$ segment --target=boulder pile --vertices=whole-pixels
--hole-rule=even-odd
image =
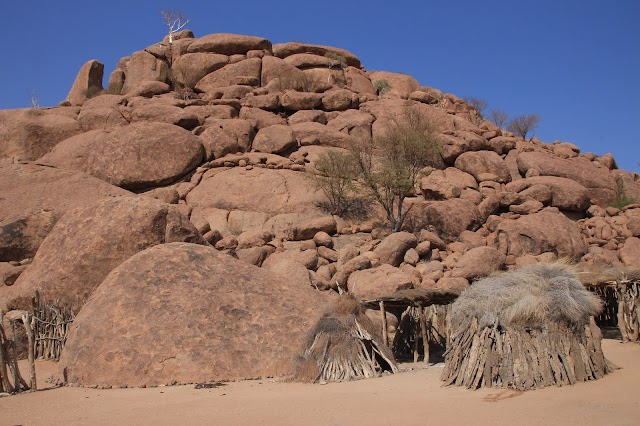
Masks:
[[[460,290],[496,270],[570,257],[586,269],[601,265],[640,266],[640,193],[640,175],[619,170],[612,156],[583,153],[573,143],[520,138],[484,119],[471,105],[456,96],[427,86],[404,74],[365,70],[357,56],[345,49],[301,43],[273,44],[265,38],[232,34],[213,34],[198,38],[188,29],[120,60],[103,89],[103,64],[93,59],[81,68],[66,101],[50,109],[0,110],[0,309],[23,306],[34,291],[72,305],[81,312],[94,291],[108,307],[110,292],[100,288],[107,283],[125,297],[126,290],[117,275],[121,264],[135,270],[134,260],[165,252],[152,246],[188,241],[254,266],[301,286],[322,291],[325,298],[337,291],[348,291],[361,300],[372,300],[395,291],[412,288]],[[386,132],[393,120],[410,109],[428,118],[443,141],[438,167],[425,169],[414,196],[405,201],[412,209],[402,232],[390,233],[381,210],[372,202],[357,216],[342,217],[328,213],[324,194],[307,178],[324,153],[344,152],[357,143],[367,143]],[[243,377],[281,372],[270,368]],[[79,325],[92,321],[86,315]]]

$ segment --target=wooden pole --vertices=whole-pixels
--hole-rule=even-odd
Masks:
[[[28,354],[29,372],[30,386],[31,390],[36,391],[37,389],[36,371],[35,367],[34,358],[35,347],[34,342],[34,334],[33,329],[31,323],[31,319],[28,313],[25,313],[22,318],[25,330],[27,335],[28,341]]]
[[[4,313],[0,308],[0,377],[4,391],[9,393],[13,393],[14,389],[10,382],[9,383],[7,368],[8,357],[5,354],[5,347],[4,349],[6,339],[3,326],[3,321]]]
[[[426,316],[423,308],[419,306],[419,317],[421,329],[423,345],[424,358],[423,363],[428,364],[430,355],[429,344],[427,333],[426,320]]]
[[[10,321],[11,326],[12,336],[13,341],[12,350],[12,359],[14,366],[13,370],[15,390],[18,394],[20,391],[20,386],[19,373],[17,361],[16,342],[15,330],[15,326],[13,320]]]
[[[382,334],[383,342],[385,346],[389,347],[388,336],[388,328],[385,309],[384,305],[384,301],[380,301],[379,304],[380,310],[382,314]]]
[[[418,360],[419,356],[419,337],[418,327],[414,327],[414,362],[415,364]],[[418,322],[420,322],[420,315],[418,315]],[[415,309],[420,309],[418,308],[412,308]]]

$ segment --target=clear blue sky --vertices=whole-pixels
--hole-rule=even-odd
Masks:
[[[30,89],[39,93],[41,105],[55,105],[65,98],[80,66],[89,59],[97,59],[105,63],[105,82],[118,59],[160,40],[166,34],[159,13],[163,8],[182,9],[191,20],[189,27],[198,37],[219,31],[264,36],[273,42],[300,41],[346,48],[360,57],[366,69],[402,72],[412,75],[422,83],[462,97],[473,96],[486,99],[490,106],[504,109],[511,115],[538,113],[543,119],[536,136],[547,142],[558,140],[574,142],[583,150],[598,154],[613,153],[622,169],[639,171],[640,156],[640,0],[545,0],[369,1],[330,0],[318,1],[181,1],[113,0],[98,4],[89,1],[1,0],[3,17],[0,36],[4,41],[0,71],[0,109],[28,107]]]

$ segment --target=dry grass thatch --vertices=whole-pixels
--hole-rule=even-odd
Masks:
[[[570,327],[575,327],[587,325],[590,317],[599,314],[603,304],[598,297],[587,290],[569,266],[556,263],[554,264],[538,264],[522,268],[511,272],[503,273],[480,280],[467,289],[452,306],[451,317],[452,331],[468,328],[474,318],[477,320],[480,328],[494,324],[506,327],[520,327],[541,328],[550,323],[564,324]]]
[[[446,385],[454,384],[474,389],[483,386],[507,387],[525,390],[554,385],[563,385],[600,378],[616,368],[604,358],[601,348],[601,334],[593,318],[601,309],[601,300],[581,284],[570,267],[560,264],[538,264],[478,281],[465,291],[451,307],[451,332],[450,344],[445,355],[445,367],[441,376]]]
[[[298,357],[294,362],[294,380],[307,382],[326,381],[343,381],[364,378],[376,377],[383,371],[397,372],[397,367],[392,352],[383,343],[371,320],[365,315],[363,307],[354,299],[347,295],[340,297],[309,332],[304,346],[303,355]]]

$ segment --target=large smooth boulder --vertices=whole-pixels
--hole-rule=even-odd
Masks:
[[[28,309],[30,300],[38,290],[44,299],[65,306],[69,306],[76,312],[81,308],[94,290],[112,269],[136,253],[154,245],[178,241],[203,243],[202,237],[189,221],[175,207],[147,197],[119,197],[69,212],[61,218],[41,245],[32,263],[11,288],[0,294],[0,307]]]
[[[204,52],[221,54],[225,55],[244,54],[251,50],[264,50],[271,51],[271,42],[265,38],[253,36],[227,33],[215,33],[198,38],[190,44],[187,50],[189,53]]]
[[[255,150],[259,152],[272,153],[280,153],[285,152],[298,145],[291,127],[284,125],[273,125],[259,130],[253,142],[252,147]]]
[[[330,215],[319,213],[284,213],[273,216],[262,226],[278,238],[285,238],[290,241],[310,240],[319,232],[323,232],[329,234],[335,234],[337,226],[335,219]]]
[[[538,213],[522,216],[517,219],[509,219],[501,221],[497,228],[497,234],[498,250],[507,255],[522,256],[526,254],[538,255],[547,252],[552,252],[558,255],[578,259],[587,252],[587,245],[578,225],[559,212],[542,211]]]
[[[640,238],[634,237],[630,237],[625,240],[624,244],[620,250],[620,257],[622,261],[626,266],[631,267],[640,267]]]
[[[517,159],[517,163],[520,173],[524,176],[536,176],[534,175],[563,177],[576,181],[589,190],[591,198],[598,205],[607,205],[618,196],[618,190],[615,178],[606,167],[598,167],[596,164],[584,157],[569,158],[565,159],[556,157],[542,152],[523,152],[518,155]]]
[[[400,290],[409,289],[413,287],[410,275],[403,271],[390,265],[384,264],[376,268],[361,270],[353,272],[348,278],[347,287],[350,294],[358,300],[372,300],[382,296],[388,296]]]
[[[521,179],[507,184],[505,188],[508,191],[518,192],[523,195],[527,195],[530,193],[531,198],[544,202],[540,197],[536,197],[536,193],[541,192],[535,190],[534,186],[542,185],[550,189],[551,196],[550,205],[561,209],[575,211],[583,211],[590,207],[590,200],[589,191],[583,186],[577,182],[571,179],[561,177],[547,176],[537,176]]]
[[[416,236],[408,232],[397,232],[391,234],[385,238],[378,244],[374,250],[374,252],[379,258],[381,263],[390,265],[396,267],[401,264],[407,251],[412,248],[416,247],[418,242]]]
[[[32,164],[4,164],[0,162],[0,236],[0,252],[4,252],[5,260],[21,260],[27,257],[32,257],[52,227],[51,220],[56,221],[67,211],[117,196],[132,195],[129,191],[113,186],[87,174]]]
[[[260,83],[261,59],[257,58],[253,58],[230,64],[208,74],[199,81],[195,86],[195,91],[210,92],[218,88],[231,86],[239,84],[251,86],[258,86]]]
[[[185,87],[192,88],[206,75],[223,67],[228,64],[229,60],[228,56],[219,54],[203,53],[188,53],[178,57],[172,65],[173,76],[177,82]]]
[[[142,87],[151,82],[163,83],[167,81],[169,74],[169,67],[166,61],[158,59],[150,53],[143,51],[137,51],[130,56],[121,60],[119,64],[124,70],[125,78],[121,93],[131,95],[139,94]]]
[[[55,212],[46,210],[37,210],[28,212],[20,217],[4,221],[0,220],[0,262],[16,261],[20,261],[34,256],[39,246],[54,226],[57,219]]]
[[[360,59],[350,52],[344,49],[334,47],[294,42],[278,44],[273,46],[273,55],[279,58],[285,58],[296,54],[307,53],[324,57],[328,53],[341,56],[345,58],[347,65],[358,68],[361,68],[361,64]]]
[[[77,119],[57,113],[57,109],[46,110],[42,109],[16,109],[0,111],[0,158],[10,158],[14,160],[34,160],[44,155],[60,142],[83,131]]]
[[[463,254],[456,264],[456,268],[452,272],[452,277],[461,277],[470,280],[487,276],[503,267],[505,260],[505,255],[493,247],[481,246],[469,250]]]
[[[292,65],[282,59],[271,56],[266,56],[262,59],[261,80],[262,86],[267,86],[272,80],[279,79],[279,83],[275,88],[283,90],[287,88],[292,89],[303,90],[304,78],[305,80],[304,73]]]
[[[381,81],[385,81],[388,83],[389,87],[388,91],[380,94],[389,95],[394,95],[403,99],[408,99],[410,94],[416,91],[420,88],[420,83],[412,77],[406,74],[395,73],[383,71],[374,71],[369,72],[369,76],[375,87],[377,82]]]
[[[355,145],[357,140],[350,135],[323,124],[316,122],[307,122],[303,123],[298,123],[290,126],[294,133],[295,137],[299,144],[303,146],[314,145],[318,145],[342,148],[348,148]]]
[[[440,237],[446,240],[454,240],[465,230],[475,231],[481,224],[481,216],[477,206],[470,201],[462,199],[451,199],[449,200],[432,202],[419,212],[413,212],[421,223],[434,226]]]
[[[511,180],[510,172],[502,158],[496,153],[492,151],[477,151],[475,152],[466,152],[461,154],[455,161],[455,167],[474,176],[480,182],[480,174],[492,174],[498,177],[498,182],[505,183]]]
[[[443,200],[460,197],[464,189],[478,189],[478,184],[473,176],[456,168],[450,167],[444,170],[435,170],[428,175],[422,178],[420,184],[423,197],[427,200]]]
[[[262,269],[219,254],[212,248],[183,243],[172,243],[154,247],[137,254],[110,273],[75,320],[60,361],[60,371],[67,382],[88,386],[124,386],[135,387],[165,385],[179,383],[204,383],[286,376],[291,373],[292,358],[300,349],[307,333],[320,317],[326,306],[326,296],[310,287],[306,287]]]
[[[104,138],[101,143],[93,147],[88,158],[88,172],[93,175],[115,185],[128,189],[142,188],[167,184],[182,176],[196,167],[202,161],[204,154],[204,149],[198,138],[186,130],[174,125],[163,123],[139,122],[117,129]]]
[[[102,130],[92,130],[66,139],[58,144],[48,153],[36,161],[40,165],[46,165],[64,169],[84,172],[88,172],[87,161],[88,157],[94,146],[101,143],[101,141],[108,133]]]
[[[69,92],[67,99],[71,105],[82,105],[86,100],[95,96],[103,92],[102,81],[103,79],[104,65],[100,62],[96,60],[90,60],[84,64],[79,71]]]
[[[262,168],[247,169],[236,167],[230,169],[212,170],[204,175],[200,183],[187,196],[187,203],[195,208],[202,207],[213,207],[219,209],[253,211],[276,214],[283,213],[306,212],[319,212],[318,204],[324,200],[324,196],[313,188],[312,184],[299,172]]]
[[[190,130],[200,125],[201,123],[197,115],[177,106],[157,103],[150,103],[134,109],[131,115],[131,122],[138,122],[144,121],[149,122],[159,122],[171,124]]]

